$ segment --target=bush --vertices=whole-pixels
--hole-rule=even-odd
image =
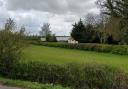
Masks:
[[[20,60],[21,56],[21,51],[24,45],[24,40],[23,42],[24,35],[24,31],[22,28],[20,31],[16,31],[19,29],[15,29],[15,22],[10,18],[9,18],[6,23],[4,28],[2,29],[0,29],[0,72],[5,74],[5,75],[9,73],[15,64],[16,63]]]
[[[60,84],[65,87],[71,87],[75,89],[128,89],[128,76],[124,73],[119,71],[118,69],[104,65],[89,64],[83,65],[76,64],[70,63],[72,64],[59,65],[49,64],[37,62],[27,62],[25,63],[20,63],[16,65],[10,73],[8,73],[8,76],[9,78],[25,80],[47,84],[47,83],[52,84]],[[8,77],[4,75],[3,75],[3,76]]]
[[[128,55],[128,46],[126,45],[113,45],[99,44],[85,43],[87,44],[75,44],[61,43],[52,43],[44,42],[46,43],[42,42],[44,43],[38,43],[38,45],[40,45],[52,47],[58,47],[72,49],[77,49],[82,50],[93,51],[102,52],[116,54],[124,55]]]

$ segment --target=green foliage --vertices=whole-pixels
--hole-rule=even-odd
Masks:
[[[94,29],[93,25],[90,24],[84,25],[83,20],[82,22],[81,18],[79,22],[74,24],[73,27],[71,34],[72,37],[77,41],[81,43],[99,43],[100,41],[99,37],[98,36],[94,30]]]
[[[46,41],[49,42],[57,42],[56,36],[53,34],[54,35],[48,34],[46,37]]]
[[[59,85],[54,86],[51,84],[40,84],[36,82],[23,81],[19,80],[15,80],[3,78],[0,77],[0,84],[9,86],[13,86],[16,87],[16,86],[21,88],[30,89],[69,89],[71,88],[66,88],[62,87]]]
[[[108,66],[104,65],[90,64],[82,65],[76,64],[70,63],[72,64],[60,65],[48,64],[37,62],[25,62],[27,63],[22,63],[15,65],[16,66],[12,68],[14,69],[9,73],[8,74],[9,78],[27,80],[35,82],[44,83],[46,83],[44,84],[50,83],[54,85],[54,84],[56,85],[60,84],[63,86],[71,87],[77,89],[114,89],[126,89],[128,88],[127,84],[128,80],[128,76],[124,73],[115,68]],[[5,76],[4,74],[3,76]],[[125,76],[125,80],[124,78]]]
[[[57,42],[57,39],[54,33],[52,36],[52,42]]]
[[[50,24],[46,23],[45,23],[41,29],[40,34],[41,37],[45,37],[47,42],[56,42],[57,41],[56,38],[55,34],[52,34],[50,30]]]
[[[12,32],[15,30],[13,29],[14,25],[13,27],[14,22],[10,19],[9,19],[6,24],[5,27],[6,25],[5,29],[0,31],[0,70],[1,68],[0,72],[5,71],[7,72],[5,74],[12,70],[13,65],[19,61],[21,57],[21,52],[23,45],[24,47],[23,43],[24,43],[22,38],[23,36],[19,33],[21,32]],[[9,23],[10,22],[12,23]]]
[[[50,34],[51,34],[50,28],[50,24],[48,23],[44,23],[42,27],[41,28],[40,34],[41,36],[45,36],[45,37]]]
[[[41,36],[33,35],[29,35],[31,36],[25,36],[25,39],[27,42],[32,41],[36,41],[34,42],[40,41]]]
[[[120,32],[121,36],[121,44],[128,44],[128,22],[127,24],[128,20],[128,19],[123,19],[120,23],[121,34]]]
[[[84,42],[86,40],[84,39],[85,37],[84,38],[85,34],[84,31],[85,33],[85,27],[82,20],[80,18],[80,22],[79,20],[78,25],[76,22],[73,26],[73,29],[71,33],[71,35],[76,41],[80,42]]]
[[[128,20],[128,1],[126,0],[98,0],[98,3],[100,7],[101,5],[101,10],[103,14],[107,15],[111,18],[110,19],[114,17],[115,18],[118,20],[119,18],[119,21],[115,22],[113,19],[114,24],[115,23],[119,22],[117,23],[119,24],[115,26],[113,25],[112,24],[112,29],[114,27],[119,27],[113,32],[115,32],[119,29],[118,33],[117,34],[119,33],[121,35],[117,36],[121,39],[117,39],[120,40],[121,44],[128,44],[128,40],[127,42],[128,38],[128,22],[127,24]],[[108,22],[109,23],[111,24],[112,23]]]
[[[126,45],[112,45],[98,44],[93,44],[89,43],[83,44],[75,44],[61,43],[41,43],[41,45],[55,47],[67,48],[72,49],[87,50],[92,51],[103,52],[117,54],[124,55],[128,55],[128,46]]]

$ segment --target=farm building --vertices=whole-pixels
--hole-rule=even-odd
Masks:
[[[67,40],[67,43],[70,38],[70,36],[56,36],[57,41],[60,42],[66,42]],[[41,41],[46,41],[46,38],[45,37],[41,37]]]
[[[57,41],[61,42],[68,41],[68,39],[71,37],[69,36],[56,36]]]
[[[73,44],[78,44],[78,41],[74,40],[71,36],[68,40],[68,43]]]

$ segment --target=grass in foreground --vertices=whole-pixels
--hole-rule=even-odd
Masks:
[[[61,64],[74,62],[81,63],[92,63],[90,62],[94,63],[105,64],[120,68],[127,72],[128,72],[128,55],[116,55],[108,53],[100,53],[96,52],[84,51],[69,49],[58,48],[48,47],[43,46],[31,45],[31,46],[27,48],[24,50],[25,58],[28,61],[39,61],[48,63],[57,64]]]
[[[0,84],[9,86],[18,87],[25,89],[70,89],[68,88],[64,88],[58,85],[59,86],[55,86],[48,84],[41,84],[34,82],[30,82],[18,80],[13,80],[0,77]]]

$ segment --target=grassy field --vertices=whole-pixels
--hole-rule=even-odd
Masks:
[[[42,46],[32,45],[28,47],[24,50],[25,59],[28,61],[38,61],[50,63],[57,64],[72,63],[72,62],[83,63],[94,63],[105,64],[120,68],[127,72],[128,72],[128,55],[126,56],[127,55],[123,56],[121,55],[117,55],[106,53],[102,53],[86,51],[75,50],[59,48],[48,47]]]

